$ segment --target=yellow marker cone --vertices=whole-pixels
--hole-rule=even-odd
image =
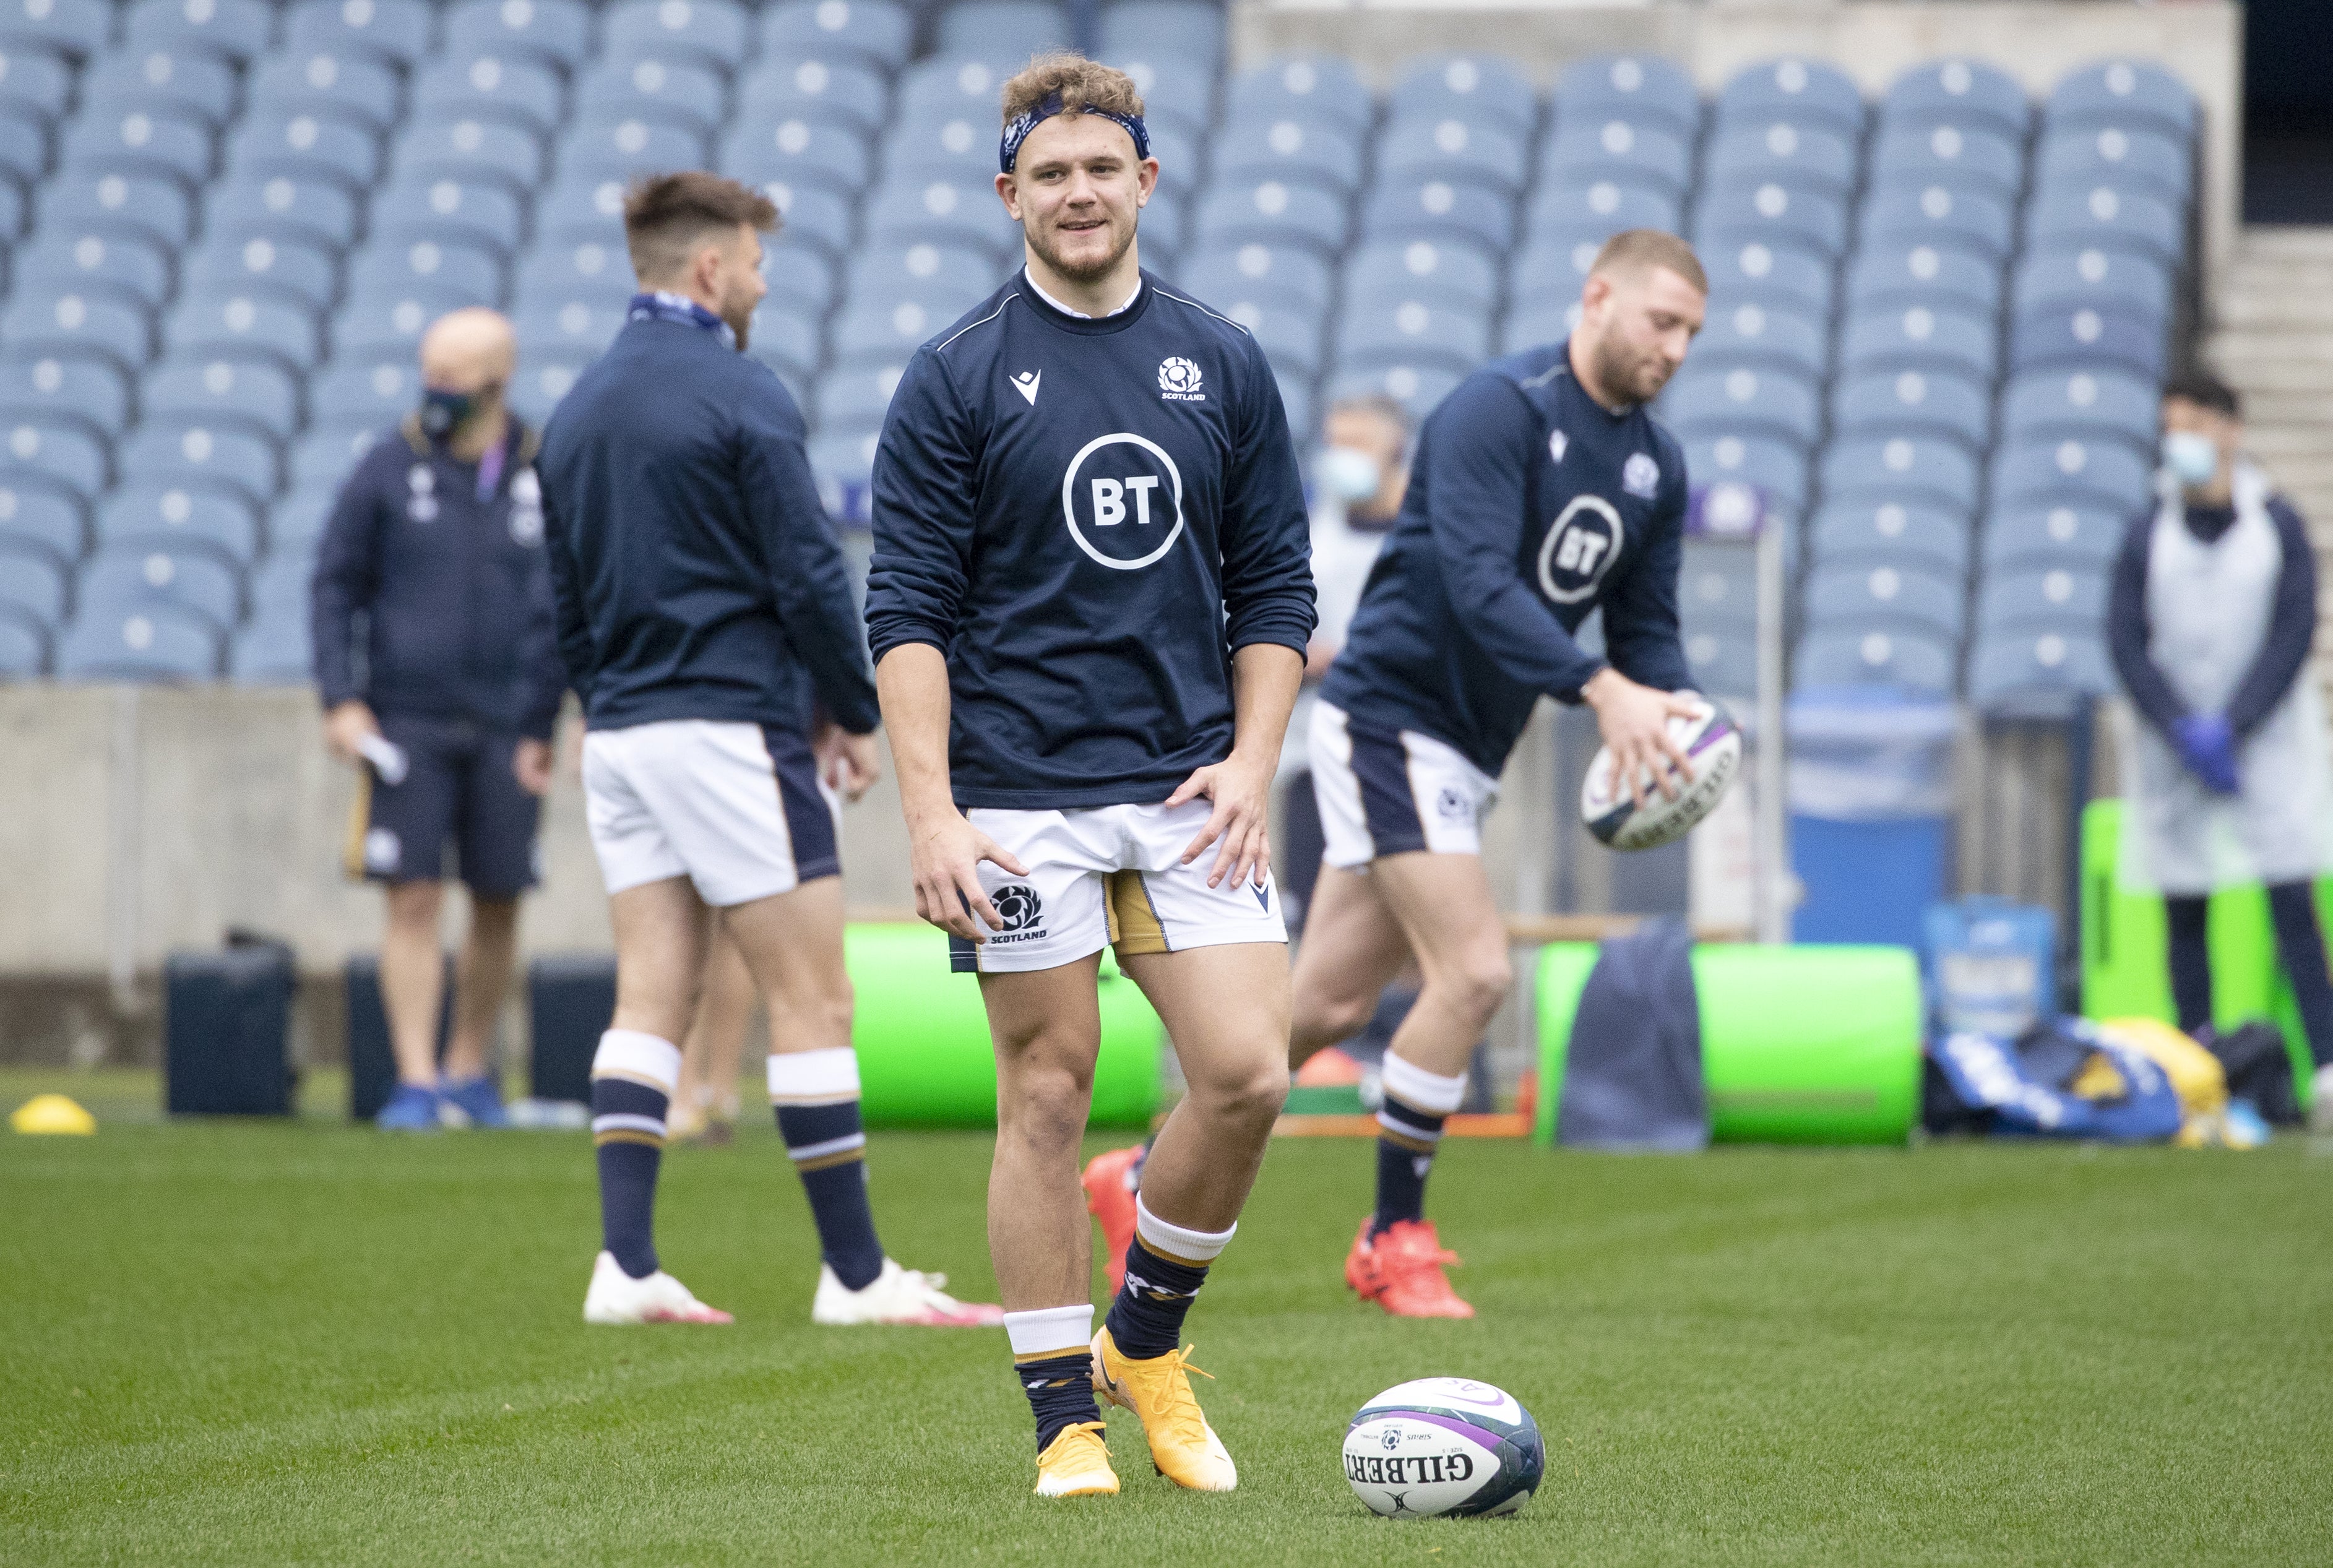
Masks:
[[[97,1130],[97,1122],[92,1115],[71,1098],[58,1093],[43,1093],[26,1101],[10,1116],[10,1125],[19,1134],[65,1135],[90,1136]]]

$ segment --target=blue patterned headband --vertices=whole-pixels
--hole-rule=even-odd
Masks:
[[[1039,123],[1065,111],[1059,92],[1051,94],[1004,126],[1000,146],[1000,171],[1006,174],[1013,173],[1021,146]],[[1089,103],[1080,107],[1078,112],[1097,115],[1120,124],[1131,136],[1139,160],[1151,156],[1146,124],[1139,115],[1124,115]]]

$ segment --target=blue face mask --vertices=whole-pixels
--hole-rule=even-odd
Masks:
[[[2220,454],[2217,446],[2209,437],[2194,431],[2175,430],[2166,432],[2162,438],[2161,453],[2164,465],[2181,484],[2189,487],[2199,487],[2210,483],[2219,470]]]
[[[1351,447],[1330,447],[1322,451],[1316,460],[1315,474],[1324,490],[1348,505],[1368,499],[1376,495],[1383,480],[1378,461],[1368,454]]]
[[[432,440],[445,440],[475,415],[477,406],[476,394],[428,388],[424,390],[418,417],[422,431]]]

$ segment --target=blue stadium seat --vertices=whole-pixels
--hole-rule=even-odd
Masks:
[[[150,239],[120,232],[81,232],[53,222],[14,257],[11,269],[13,288],[20,292],[77,292],[88,294],[111,294],[149,310],[159,306],[172,288],[173,272],[169,253]]]
[[[305,686],[314,678],[310,615],[305,604],[260,607],[250,621],[234,634],[228,649],[226,674],[237,684],[254,686]]]
[[[223,127],[232,116],[235,101],[235,72],[231,63],[202,53],[170,49],[121,50],[91,61],[80,81],[82,116],[101,115],[110,118],[140,110],[162,110],[198,120],[213,130]]]
[[[1184,265],[1181,280],[1185,292],[1221,310],[1224,302],[1243,298],[1318,314],[1331,292],[1331,266],[1315,248],[1299,245],[1249,243],[1199,250]]]
[[[1878,105],[1882,126],[1889,128],[1930,126],[1942,123],[1981,126],[2007,140],[2021,143],[2029,133],[2033,108],[2018,81],[1998,68],[1968,59],[1945,59],[1910,68],[1893,81]]]
[[[485,55],[508,59],[527,58],[562,72],[572,73],[590,53],[590,9],[575,0],[523,0],[514,5],[506,0],[459,0],[446,14],[443,49],[449,56],[466,58]]]
[[[406,183],[418,183],[442,178],[462,180],[496,179],[520,194],[528,194],[544,179],[548,165],[543,140],[533,130],[512,122],[472,118],[447,121],[415,120],[398,137],[390,159],[394,177]]]
[[[279,173],[254,182],[228,180],[208,199],[206,215],[206,236],[211,239],[264,237],[323,247],[336,254],[344,251],[354,241],[360,205],[345,188],[332,180],[320,178],[297,178]]]
[[[576,351],[596,354],[604,351],[627,321],[627,300],[542,299],[523,303],[513,318],[522,356],[530,358],[546,354],[562,359]]]
[[[1870,568],[1886,564],[1914,570],[1947,582],[1965,583],[1970,569],[1973,530],[1967,517],[1948,509],[1923,504],[1882,501],[1826,505],[1814,519],[1809,536],[1814,560],[1827,566]]]
[[[1428,364],[1398,363],[1342,372],[1334,378],[1326,394],[1330,401],[1379,395],[1389,397],[1403,406],[1415,421],[1422,421],[1464,379],[1455,371]]]
[[[2029,255],[2017,268],[2013,292],[2014,305],[2021,315],[2047,307],[2114,309],[2166,321],[2170,313],[2170,277],[2161,263],[2137,254],[2093,246],[2076,252],[2049,252]]]
[[[903,354],[889,361],[840,367],[819,380],[815,397],[820,428],[859,429],[880,428],[909,356]]]
[[[850,59],[780,59],[767,60],[741,79],[735,95],[739,124],[775,124],[792,117],[846,125],[865,139],[888,124],[892,95],[884,77],[874,69]],[[980,91],[937,102],[943,119],[951,111],[976,112],[984,105],[991,115],[996,112],[993,95],[1000,80],[984,67],[979,67],[980,77],[990,84]]]
[[[1873,504],[1891,500],[1909,505],[1916,502],[1966,515],[1974,514],[1980,478],[1977,460],[1963,444],[1936,437],[1845,438],[1832,442],[1822,463],[1822,483],[1827,500],[1844,503],[1862,498]]]
[[[736,124],[722,139],[717,163],[722,173],[754,185],[775,179],[794,186],[820,184],[845,194],[854,194],[872,183],[875,159],[866,140],[853,130],[834,122],[790,117],[781,120]],[[965,127],[967,150],[983,146],[967,120],[956,121]],[[965,155],[952,155],[955,161],[968,168],[972,160]],[[983,153],[983,167],[993,161],[993,147]]]
[[[1610,236],[1633,227],[1651,227],[1675,231],[1683,226],[1678,197],[1653,188],[1626,185],[1605,178],[1579,183],[1574,181],[1540,182],[1530,195],[1525,219],[1525,232],[1533,245],[1561,246],[1581,244],[1599,245]]]
[[[776,371],[798,398],[822,361],[822,324],[819,319],[765,304],[755,316],[746,351]]]
[[[1489,354],[1490,336],[1487,313],[1467,313],[1444,308],[1425,296],[1414,295],[1374,308],[1345,313],[1334,335],[1334,354],[1340,371],[1366,370],[1397,365],[1442,368],[1462,376],[1470,372]]]
[[[749,23],[745,11],[730,0],[621,0],[601,15],[601,51],[619,58],[658,58],[703,66],[725,75],[749,53]]]
[[[1843,200],[1857,185],[1857,146],[1822,120],[1780,118],[1763,123],[1742,120],[1714,135],[1707,153],[1705,178],[1727,182],[1739,181],[1754,186],[1772,181],[1792,191],[1809,191]]]
[[[97,543],[100,552],[208,552],[238,573],[247,568],[259,553],[259,509],[245,496],[224,488],[147,482],[125,486],[114,492],[98,513]]]
[[[11,243],[22,236],[27,227],[28,202],[24,191],[13,182],[0,179],[0,246]]]
[[[2052,91],[2045,105],[2045,136],[2086,126],[2148,121],[2178,143],[2192,143],[2201,114],[2194,93],[2175,76],[2157,63],[2135,61],[2114,61],[2068,73]]]
[[[1308,383],[1318,377],[1326,362],[1324,321],[1320,312],[1300,309],[1279,302],[1253,299],[1235,293],[1205,302],[1206,306],[1245,328],[1253,336],[1278,374]]]
[[[1848,317],[1841,332],[1839,368],[1843,374],[1867,370],[1942,370],[1988,385],[1993,378],[1998,354],[1996,332],[1991,318],[1946,308],[1915,305],[1905,309],[1860,313]]]
[[[174,355],[149,370],[140,382],[139,401],[142,418],[249,429],[278,442],[288,440],[302,423],[302,391],[299,380],[281,366]]]
[[[1119,57],[1110,62],[1125,71],[1144,100],[1145,120],[1156,147],[1163,131],[1176,131],[1197,141],[1205,139],[1217,123],[1215,112],[1217,76],[1214,62],[1199,62],[1185,54],[1164,53],[1147,57]],[[1195,161],[1177,166],[1184,173],[1196,168]]]
[[[886,179],[949,178],[968,183],[994,174],[996,138],[988,121],[965,111],[944,119],[924,118],[900,122],[883,139],[881,162]],[[836,127],[822,127],[823,139],[811,134],[810,122],[792,119],[763,136],[763,149],[786,159],[822,155],[829,167],[865,167],[868,156],[864,142]],[[842,183],[839,174],[826,176],[830,183]]]
[[[223,294],[184,295],[165,320],[163,338],[170,352],[238,361],[256,360],[276,363],[302,374],[322,358],[322,340],[319,317],[280,295],[240,291]]]
[[[1957,642],[1966,623],[1963,582],[1958,578],[1928,574],[1906,563],[1900,564],[1819,563],[1810,575],[1805,594],[1805,619],[1809,628],[1826,632],[1879,630],[1926,633],[1947,642]]]
[[[265,51],[273,40],[275,7],[266,0],[136,0],[130,9],[124,30],[125,49],[202,50],[239,63]]]
[[[535,197],[533,204],[533,236],[537,246],[571,246],[594,243],[622,254],[626,245],[622,218],[624,187],[619,180],[575,182],[556,181]]]
[[[1540,108],[1534,91],[1512,63],[1496,54],[1448,54],[1429,57],[1407,65],[1387,98],[1389,115],[1396,120],[1455,119],[1496,127],[1516,142],[1528,144],[1537,124]]]
[[[151,356],[154,337],[148,312],[116,292],[53,287],[14,292],[0,316],[0,339],[14,354],[99,355],[127,370],[135,370]]]
[[[60,561],[55,553],[45,545],[0,534],[0,606],[21,613],[53,628],[65,618],[70,604],[72,559]]]
[[[1304,55],[1275,59],[1244,70],[1231,80],[1226,91],[1226,119],[1273,119],[1291,116],[1311,123],[1333,122],[1358,138],[1365,135],[1377,113],[1374,97],[1348,61],[1328,55]]]
[[[997,116],[1002,85],[1023,62],[991,52],[976,51],[970,53],[946,53],[917,62],[899,76],[894,117],[900,120],[942,120],[966,113],[977,119]]]
[[[1691,184],[1692,145],[1672,131],[1666,121],[1652,116],[1640,121],[1618,116],[1599,120],[1569,111],[1559,117],[1541,152],[1541,181],[1581,186],[1603,179],[1625,186],[1647,186],[1679,198]]]
[[[561,146],[562,170],[573,178],[616,178],[628,181],[641,175],[706,168],[707,161],[706,142],[701,135],[676,125],[628,117],[610,125],[578,126]]]
[[[0,432],[0,459],[14,484],[30,485],[37,478],[50,482],[44,487],[62,490],[86,502],[101,494],[110,482],[109,442],[79,420],[34,416],[19,417]]]
[[[1989,573],[2057,565],[2090,572],[2107,572],[2115,558],[2133,518],[2117,509],[2098,505],[2034,505],[2000,512],[1991,519],[1985,531],[1983,553],[1985,571]]]
[[[1733,249],[1753,244],[1773,247],[1779,252],[1798,251],[1827,264],[1836,260],[1846,247],[1848,212],[1840,200],[1811,190],[1791,190],[1771,181],[1752,187],[1723,183],[1706,184],[1694,215],[1693,237],[1697,246]]]
[[[934,180],[917,186],[889,186],[879,189],[868,203],[864,218],[865,240],[869,244],[911,244],[919,240],[970,245],[999,256],[1019,236],[990,184]]]
[[[130,381],[108,361],[31,354],[15,350],[0,359],[0,418],[14,420],[73,420],[109,442],[120,435],[130,414]]]
[[[372,242],[408,245],[417,240],[459,243],[485,248],[506,259],[516,252],[525,233],[525,207],[523,199],[498,182],[439,177],[423,181],[397,181],[378,193],[372,200],[369,223]]]
[[[763,272],[770,289],[764,308],[784,308],[809,314],[822,314],[838,299],[840,278],[833,258],[822,250],[782,239],[765,246]]]
[[[725,91],[722,76],[701,62],[654,57],[639,59],[610,54],[581,78],[577,87],[574,122],[578,130],[629,118],[679,127],[702,139],[709,137],[721,124]]]
[[[54,651],[54,672],[60,679],[154,681],[204,680],[216,677],[220,667],[221,633],[217,625],[197,611],[166,602],[88,605],[62,632]]]
[[[1756,486],[1765,493],[1771,513],[1789,520],[1804,515],[1809,490],[1809,465],[1802,447],[1775,436],[1713,432],[1686,444],[1688,472],[1697,486],[1728,480]]]
[[[240,619],[244,595],[240,571],[204,546],[140,544],[110,548],[101,544],[80,569],[75,590],[76,612],[84,616],[110,607],[117,611],[166,604],[191,611],[222,631]]]
[[[871,245],[853,258],[849,275],[849,293],[852,303],[880,306],[903,299],[914,299],[931,308],[959,312],[988,295],[994,290],[994,259],[984,250],[965,245],[917,242],[901,245]]]
[[[809,443],[809,457],[830,512],[840,517],[848,508],[840,504],[841,486],[857,486],[862,493],[858,505],[864,505],[863,490],[869,481],[879,433],[875,428],[822,432]]]
[[[939,10],[936,45],[942,53],[1019,60],[1050,50],[1069,48],[1074,41],[1066,10],[1045,0],[961,0]]]
[[[1737,123],[1763,122],[1780,118],[1822,120],[1850,141],[1861,137],[1866,109],[1853,81],[1836,67],[1810,58],[1786,57],[1745,67],[1729,80],[1717,99],[1716,112],[1720,126]]]
[[[958,312],[932,306],[915,300],[869,301],[847,306],[835,322],[832,332],[833,359],[836,365],[902,361],[955,318]]]
[[[2024,628],[1976,640],[1970,662],[1969,697],[1989,710],[2012,709],[2061,714],[2079,697],[2106,696],[2117,688],[2097,628],[2070,625],[2053,628]]]
[[[283,48],[288,53],[311,54],[317,53],[369,54],[395,66],[408,67],[428,51],[432,12],[424,0],[300,0],[287,16]],[[569,4],[571,0],[529,0],[529,7],[537,13]],[[504,8],[503,0],[474,0],[469,9],[489,7],[497,13]]]
[[[1214,188],[1200,205],[1197,238],[1204,246],[1240,246],[1253,242],[1271,247],[1306,246],[1327,257],[1342,254],[1351,225],[1346,204],[1326,190],[1267,179],[1250,186]]]
[[[83,177],[109,173],[166,177],[191,188],[198,188],[211,177],[214,149],[211,128],[203,121],[164,110],[140,108],[116,113],[93,110],[79,117],[63,137],[62,163]],[[41,172],[36,162],[28,168],[20,166],[25,150],[20,144],[12,149],[9,130],[16,127],[31,133],[31,151],[36,159],[43,138],[40,128],[30,120],[0,115],[0,169],[34,178]]]
[[[2150,383],[2161,380],[2165,364],[2167,323],[2156,312],[2061,304],[2021,312],[2013,323],[2010,345],[2010,371],[2016,376],[2048,368],[2112,368],[2127,370]]]
[[[305,620],[308,605],[308,587],[315,554],[338,498],[339,486],[334,484],[289,491],[269,507],[267,524],[269,553],[251,577],[250,594],[256,612],[268,613],[273,606],[290,605]]]
[[[562,94],[559,79],[549,67],[521,55],[507,59],[488,54],[464,58],[442,56],[416,73],[411,111],[418,120],[458,120],[472,117],[508,120],[549,137],[561,121]]]
[[[1952,695],[1955,682],[1956,654],[1950,640],[1912,630],[1828,630],[1811,627],[1797,650],[1793,685],[1799,688],[1868,685],[1891,687],[1909,693],[1943,697]]]
[[[2035,438],[2117,437],[2150,454],[2156,444],[2159,401],[2155,383],[2117,370],[2104,369],[2046,371],[2019,377],[2006,389],[2002,410],[2004,437]]]
[[[191,236],[195,206],[185,187],[169,177],[68,170],[59,172],[43,190],[40,215],[43,225],[75,231],[136,235],[171,251],[184,247]]]
[[[1575,329],[1579,319],[1580,303],[1575,296],[1568,300],[1552,293],[1536,299],[1518,298],[1501,324],[1496,351],[1502,355],[1516,353],[1560,341]]]
[[[1990,636],[2019,627],[2075,625],[2096,629],[2104,626],[2107,604],[2108,572],[2098,569],[2083,570],[2059,563],[2015,566],[1986,573],[1980,585],[1977,613],[1980,636]]]
[[[1272,120],[1243,120],[1227,126],[1215,157],[1213,178],[1223,185],[1243,185],[1267,180],[1319,187],[1348,199],[1362,184],[1363,164],[1359,144],[1333,127],[1284,116]]]
[[[1099,35],[1099,57],[1107,60],[1188,59],[1213,72],[1223,54],[1225,26],[1224,8],[1205,0],[1119,0],[1103,11]]]
[[[215,485],[234,490],[256,505],[264,505],[280,486],[280,461],[274,443],[245,430],[154,418],[145,423],[125,444],[120,463],[124,483],[149,481],[189,486]]]
[[[2146,503],[2152,486],[2152,453],[2143,456],[2120,439],[2069,438],[2006,442],[1993,457],[1991,502],[1995,508],[2064,504],[2075,505],[2092,505],[2133,515]]]
[[[252,69],[246,95],[247,111],[273,116],[306,113],[350,120],[378,134],[385,133],[398,120],[403,94],[397,71],[379,57],[358,52],[320,51],[302,54],[283,53],[265,58]]]
[[[1682,439],[1692,440],[1704,435],[1742,434],[1776,437],[1791,443],[1803,453],[1815,444],[1820,435],[1821,411],[1816,387],[1810,380],[1780,370],[1757,370],[1740,366],[1703,370],[1692,359],[1660,398],[1662,415]]]
[[[85,509],[78,500],[59,488],[21,489],[0,484],[0,540],[17,549],[30,549],[43,554],[62,571],[77,563],[88,546]]]
[[[1472,241],[1494,255],[1505,252],[1513,242],[1516,215],[1514,204],[1508,197],[1484,187],[1437,179],[1402,181],[1388,179],[1378,183],[1363,207],[1360,236],[1367,241],[1425,239],[1437,243]]]
[[[1771,245],[1760,239],[1744,243],[1706,246],[1699,253],[1712,284],[1713,303],[1723,305],[1747,301],[1783,303],[1829,316],[1835,284],[1831,265],[1819,255],[1806,250]]]
[[[1745,697],[1755,696],[1757,676],[1757,642],[1754,633],[1738,627],[1698,625],[1688,621],[1680,641],[1689,674],[1697,690],[1723,697]]]
[[[1485,313],[1496,299],[1499,282],[1495,265],[1476,249],[1464,245],[1441,245],[1424,239],[1363,245],[1348,259],[1343,273],[1343,297],[1348,310],[1380,299],[1399,299],[1422,289],[1451,307]]]
[[[2036,251],[2067,251],[2090,247],[2137,255],[2177,270],[2184,255],[2184,227],[2179,212],[2160,197],[2138,189],[2099,184],[2085,189],[2038,188],[2027,211],[2028,246]]]
[[[619,248],[589,243],[576,245],[539,245],[523,259],[516,269],[512,297],[519,302],[547,294],[576,298],[604,298],[620,303],[629,299],[636,286],[626,253]]]
[[[1678,585],[1678,603],[1682,620],[1689,626],[1706,628],[1734,628],[1754,632],[1757,625],[1756,568],[1753,552],[1688,540],[1684,546]]]
[[[1638,123],[1647,119],[1659,120],[1673,136],[1689,144],[1698,133],[1701,102],[1691,79],[1671,61],[1656,55],[1614,54],[1583,59],[1567,67],[1557,80],[1552,97],[1560,124],[1567,117],[1585,117],[1597,121],[1618,118]]]
[[[2023,184],[2023,148],[1977,130],[1948,124],[1890,129],[1880,133],[1870,158],[1870,179],[1875,189],[1893,186],[1934,184],[1981,192],[2003,201],[2014,201]]]
[[[885,0],[787,0],[763,10],[759,25],[761,53],[764,57],[782,59],[851,57],[873,70],[889,72],[900,69],[913,51],[914,20],[907,9]]]
[[[36,184],[49,168],[50,133],[48,125],[39,116],[6,104],[0,107],[0,176],[24,187]],[[120,167],[140,169],[153,167],[143,159],[125,159],[117,166],[89,159],[84,148],[80,168]],[[87,136],[77,124],[67,134],[67,148],[75,148],[77,138],[85,142]],[[207,149],[206,132],[203,148]]]
[[[418,238],[405,244],[383,243],[360,250],[349,275],[349,297],[352,300],[395,294],[415,294],[433,300],[499,305],[503,298],[504,270],[500,257],[485,247]]]
[[[1751,303],[1715,306],[1707,312],[1703,331],[1695,340],[1688,363],[1711,370],[1738,366],[1753,370],[1778,369],[1819,382],[1828,371],[1828,322],[1816,313],[1782,304]]]
[[[380,144],[377,133],[359,121],[302,111],[262,110],[246,116],[230,139],[225,163],[231,177],[249,181],[277,174],[335,179],[357,192],[365,189],[380,175]]]
[[[318,382],[312,403],[317,425],[331,420],[338,428],[329,430],[313,428],[293,447],[285,467],[288,492],[318,487],[335,488],[346,480],[374,439],[412,410],[420,394],[418,368],[385,361],[371,365],[350,364],[336,367]]]
[[[52,126],[64,116],[72,97],[74,76],[72,66],[62,55],[36,46],[6,50],[5,70],[0,70],[0,102],[14,111],[30,111]]]
[[[418,351],[419,339],[428,324],[446,311],[469,302],[441,294],[424,297],[391,295],[350,298],[342,307],[332,322],[333,349],[339,358],[370,363],[381,361],[410,361]]]
[[[1860,220],[1860,237],[1864,247],[1908,247],[1924,245],[1964,250],[1996,266],[2010,254],[2013,232],[2011,210],[2006,202],[1973,188],[1907,184],[1874,188],[1866,199]]]
[[[1850,312],[1888,312],[1922,304],[1991,318],[1999,313],[2002,283],[1998,265],[1964,250],[1921,244],[1900,247],[1868,246],[1858,255],[1848,273],[1848,300]]]
[[[49,628],[39,621],[0,607],[0,679],[27,679],[47,674],[49,667]]]
[[[2192,148],[2139,125],[2130,129],[2110,125],[2096,129],[2081,128],[2044,139],[2039,149],[2038,182],[2050,188],[2087,189],[2100,184],[2145,190],[2184,212],[2194,188],[2194,155]]]
[[[1905,370],[1866,371],[1840,378],[1831,391],[1831,428],[1837,437],[1936,436],[1958,441],[1973,454],[1981,453],[1988,444],[1992,419],[1991,386],[1945,372]]]

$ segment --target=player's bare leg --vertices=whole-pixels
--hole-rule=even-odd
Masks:
[[[715,1146],[730,1142],[739,1111],[739,1081],[744,1038],[759,998],[754,983],[734,942],[723,931],[711,942],[692,1024],[683,1041],[681,1091],[671,1118],[670,1140],[677,1141],[696,1139]]]
[[[379,978],[399,1084],[434,1090],[439,1078],[435,1045],[444,983],[444,960],[439,934],[443,884],[436,879],[395,881],[386,889],[386,920],[379,962]]]
[[[1320,872],[1293,967],[1290,1066],[1300,1066],[1318,1052],[1358,1034],[1373,1017],[1385,987],[1409,964],[1412,956],[1407,935],[1369,874],[1324,864]]]

